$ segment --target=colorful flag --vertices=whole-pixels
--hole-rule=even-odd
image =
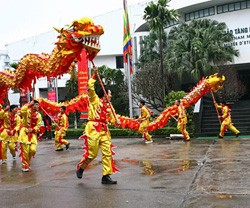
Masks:
[[[123,45],[123,49],[124,63],[128,63],[128,58],[129,56],[130,73],[133,73],[132,53],[132,45],[130,32],[130,28],[128,15],[127,8],[127,0],[123,0],[124,11],[123,15],[124,23],[124,32]]]

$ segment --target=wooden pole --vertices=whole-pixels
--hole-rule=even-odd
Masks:
[[[213,101],[216,111],[218,118],[220,125],[221,123],[221,121],[219,117],[220,116],[219,113],[216,103],[216,102],[212,89],[210,90],[213,100]]]
[[[49,116],[49,117],[55,125],[59,128],[59,127],[57,123],[48,113],[44,108],[40,106],[40,107],[43,111],[43,112],[47,113],[45,114]]]
[[[111,108],[111,111],[113,115],[115,117],[116,123],[118,120],[116,114],[109,100],[108,96],[106,92],[102,81],[98,72],[97,70],[96,72],[97,76],[100,83],[101,87],[108,102]],[[93,65],[94,68],[96,68],[96,67],[93,61],[91,61]]]

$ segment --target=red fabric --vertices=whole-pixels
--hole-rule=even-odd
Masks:
[[[0,160],[2,160],[2,141],[0,141]]]

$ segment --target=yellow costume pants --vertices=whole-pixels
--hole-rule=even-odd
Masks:
[[[63,131],[58,130],[60,131],[55,131],[55,143],[56,149],[61,149],[63,148],[62,145],[65,145],[69,143],[68,141],[63,138],[66,136],[66,133]]]
[[[14,142],[6,141],[2,141],[2,160],[7,160],[7,150],[9,147],[10,152],[14,158],[16,155],[16,144]]]
[[[22,168],[28,169],[30,168],[30,164],[31,158],[35,156],[37,148],[37,144],[32,143],[30,144],[21,143],[21,152],[22,164]]]
[[[111,140],[108,138],[107,133],[107,132],[102,130],[100,133],[100,134],[99,138],[96,139],[85,136],[85,149],[86,151],[82,158],[80,162],[77,166],[77,168],[81,168],[80,167],[84,170],[85,170],[90,162],[95,159],[98,154],[99,147],[101,149],[102,155],[102,159],[103,175],[109,175],[114,173],[112,172],[116,172],[112,169],[114,168],[112,155],[111,144]]]
[[[151,135],[148,133],[147,128],[147,127],[140,126],[139,131],[143,136],[143,138],[147,141],[151,141],[152,139]]]
[[[237,129],[236,128],[231,121],[231,119],[226,119],[221,123],[220,132],[219,136],[223,137],[226,130],[228,129],[232,131],[233,133],[237,135],[237,134],[241,132]]]
[[[177,128],[182,134],[184,136],[185,140],[190,140],[190,138],[189,134],[186,129],[186,123],[181,121],[178,121]]]

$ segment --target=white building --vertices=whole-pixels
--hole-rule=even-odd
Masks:
[[[235,61],[235,66],[241,78],[248,84],[248,88],[250,88],[250,21],[250,0],[191,0],[187,1],[173,0],[169,4],[170,8],[177,9],[181,15],[180,22],[188,22],[194,19],[204,18],[208,18],[226,23],[229,31],[233,33],[235,38],[234,44],[235,48],[239,50],[240,55]],[[94,60],[96,66],[106,65],[111,68],[121,68],[121,62],[123,54],[123,10],[119,9],[93,18],[95,24],[103,25],[105,32],[100,38],[102,49]],[[50,31],[45,33],[9,44],[7,46],[10,62],[14,62],[20,60],[25,54],[32,53],[42,53],[42,52],[50,54],[54,47],[53,43],[57,41],[57,31]],[[133,48],[134,52],[133,57],[135,63],[140,54],[140,40],[144,38],[148,33],[147,25],[143,19],[144,10],[150,1],[145,1],[145,2],[130,6],[128,7],[131,35],[133,38]],[[46,78],[43,78],[38,80],[36,87],[35,94],[36,97],[42,96],[46,96],[47,83]],[[59,94],[59,100],[64,98],[60,96],[60,91],[65,85],[65,83],[69,76],[65,74],[62,79],[58,80]]]

